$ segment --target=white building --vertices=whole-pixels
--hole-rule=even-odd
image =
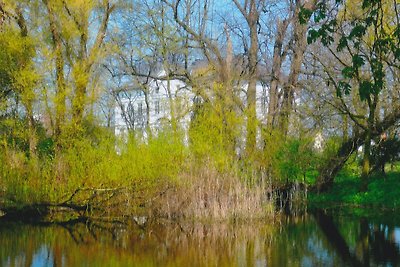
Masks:
[[[164,79],[152,79],[147,85],[145,89],[140,87],[134,88],[122,93],[119,98],[115,110],[115,135],[122,136],[130,130],[142,130],[145,136],[147,124],[154,133],[163,126],[170,125],[172,108],[174,109],[174,113],[180,127],[187,132],[192,112],[193,105],[196,101],[196,96],[186,84],[180,80],[174,79],[168,81]],[[257,118],[261,121],[266,121],[267,110],[268,106],[267,90],[267,86],[258,83],[256,89],[256,106]],[[240,96],[244,101],[246,98],[245,92],[247,85],[243,85]],[[166,73],[160,72],[157,77],[164,77]]]
[[[172,106],[175,111],[175,116],[181,124],[182,127],[187,127],[190,120],[190,112],[194,96],[186,85],[182,81],[174,79],[172,80],[158,80],[152,79],[145,88],[135,87],[119,95],[115,109],[115,135],[119,136],[123,135],[130,130],[142,130],[144,134],[147,125],[154,131],[167,124],[170,123]],[[165,75],[162,71],[159,75],[161,77]]]

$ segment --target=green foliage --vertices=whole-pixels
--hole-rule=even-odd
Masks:
[[[26,126],[27,126],[28,122],[26,117],[21,118],[12,116],[5,116],[0,119],[0,135],[2,138],[0,142],[2,142],[2,146],[13,150],[28,153],[29,148],[28,139],[30,133]],[[37,121],[35,123],[35,136],[37,137],[38,141],[37,149],[40,156],[43,157],[50,156],[50,155],[54,156],[54,140],[46,134],[46,130],[42,124]]]
[[[18,31],[11,28],[6,28],[0,32],[0,89],[3,95],[6,94],[7,90],[13,91],[20,95],[25,102],[33,99],[34,95],[32,89],[38,78],[37,74],[34,70],[32,60],[35,54],[35,42],[30,38],[26,37],[22,37]]]
[[[386,163],[392,163],[392,164],[400,160],[400,141],[396,138],[390,138],[386,140],[379,141],[377,145],[373,146],[371,150],[371,162],[373,166],[373,170],[381,171],[384,167]]]
[[[280,134],[278,131],[266,136],[265,140],[266,144],[264,154],[264,164],[269,167],[273,181],[277,184],[286,184],[299,181],[308,183],[315,179],[318,164],[320,155],[313,150],[313,140],[310,138],[304,138],[300,139],[291,137],[286,140],[282,139]]]
[[[23,119],[7,116],[2,118],[0,125],[0,136],[2,136],[2,141],[4,146],[11,147],[24,151],[28,149],[27,138],[28,133],[26,127],[26,121]]]
[[[51,155],[43,155],[40,161],[29,158],[24,153],[8,148],[3,148],[1,155],[5,159],[1,165],[1,172],[2,188],[5,193],[5,199],[14,205],[33,203],[60,203],[73,194],[77,189],[90,188],[126,188],[133,191],[136,195],[127,196],[128,199],[149,198],[164,190],[169,184],[173,184],[178,174],[184,166],[185,150],[182,143],[171,137],[170,133],[161,133],[156,137],[152,138],[147,144],[131,139],[126,143],[119,143],[125,147],[119,155],[116,151],[114,138],[104,138],[96,144],[87,139],[72,139],[69,147],[55,158]],[[78,203],[85,203],[87,196],[86,195],[73,199]]]
[[[335,156],[337,152],[340,147],[342,140],[342,138],[338,136],[331,136],[325,141],[324,148],[321,155],[320,156],[321,161],[325,162],[330,160],[333,156]]]
[[[211,162],[215,163],[216,167],[221,170],[229,170],[232,162],[235,156],[235,147],[240,137],[240,129],[239,127],[241,120],[234,111],[227,112],[224,110],[223,103],[219,103],[213,106],[211,103],[203,103],[196,108],[194,117],[191,122],[189,133],[190,150],[196,160],[201,164],[205,162]]]
[[[342,52],[346,51],[352,58],[351,64],[343,66],[342,71],[342,78],[337,81],[333,81],[336,87],[339,98],[343,93],[348,94],[352,87],[350,80],[356,79],[359,91],[361,101],[367,101],[371,95],[378,95],[385,86],[385,63],[389,61],[392,66],[398,64],[399,56],[399,45],[398,30],[399,26],[393,27],[382,24],[391,20],[390,11],[384,9],[394,7],[389,4],[385,7],[385,1],[379,0],[362,0],[362,15],[347,18],[345,14],[343,21],[338,22],[337,18],[331,18],[325,21],[317,28],[311,29],[308,33],[308,43],[312,43],[319,39],[324,46],[331,46],[335,36],[339,41],[335,44],[337,52]],[[327,11],[327,5],[318,5],[314,13],[314,18],[315,22],[319,22],[324,18]],[[336,9],[346,9],[347,1],[336,1]],[[363,69],[363,73],[370,72],[371,78],[360,74],[360,69]],[[399,19],[397,12],[392,18],[394,21]],[[348,28],[345,32],[342,28]]]
[[[276,157],[278,170],[280,178],[288,183],[296,181],[305,176],[307,169],[311,168],[311,162],[313,153],[309,142],[303,140],[293,139],[287,141],[283,146],[281,150],[277,153]]]
[[[305,23],[310,19],[312,14],[313,14],[312,10],[304,8],[305,7],[301,7],[299,14],[299,17],[300,23],[304,24]]]
[[[371,177],[369,183],[367,192],[360,192],[360,178],[356,175],[350,175],[347,173],[340,173],[331,191],[321,194],[309,194],[309,200],[312,205],[324,206],[337,205],[362,206],[370,206],[383,208],[396,209],[400,207],[400,189],[399,171],[389,173],[385,178],[382,174],[377,174]]]

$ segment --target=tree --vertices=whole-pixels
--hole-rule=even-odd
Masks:
[[[384,90],[392,91],[396,89],[390,81],[392,76],[399,68],[400,52],[399,48],[400,40],[400,20],[396,2],[390,3],[378,0],[363,0],[356,3],[348,1],[336,1],[331,5],[336,12],[334,17],[328,17],[327,13],[328,5],[325,1],[319,4],[314,16],[315,22],[322,22],[318,28],[311,29],[308,34],[308,43],[315,42],[318,38],[323,45],[327,47],[335,59],[341,70],[339,78],[329,66],[322,64],[327,77],[327,85],[335,88],[337,96],[340,101],[340,109],[355,125],[352,138],[343,144],[337,155],[337,158],[328,164],[321,174],[319,182],[319,189],[324,188],[333,181],[333,177],[340,169],[350,154],[356,150],[360,145],[364,144],[364,152],[362,172],[362,191],[367,189],[367,179],[371,169],[370,159],[371,155],[371,140],[392,126],[400,119],[398,107],[381,119],[379,115],[383,112],[380,107],[381,95]],[[358,97],[365,107],[361,109],[355,105],[354,97]],[[303,14],[310,16],[312,12],[303,9]],[[356,94],[351,92],[357,88]]]
[[[117,6],[109,1],[97,1],[93,0],[89,1],[57,0],[54,1],[42,0],[47,12],[47,19],[52,41],[51,45],[55,59],[56,87],[56,97],[55,104],[56,112],[55,135],[56,139],[61,135],[61,131],[65,120],[67,87],[69,86],[73,87],[72,108],[71,112],[72,126],[76,129],[81,129],[87,100],[88,87],[93,83],[94,71],[96,65],[104,55],[104,41],[107,33],[110,17]],[[97,19],[98,26],[93,28],[89,23],[91,18]],[[66,76],[65,69],[71,70],[71,75]]]
[[[198,53],[200,52],[207,62],[206,67],[201,70],[197,69],[190,73],[188,69],[185,69],[186,80],[191,87],[194,94],[200,99],[212,107],[212,111],[216,112],[219,122],[222,126],[220,133],[225,141],[224,144],[227,151],[233,155],[236,147],[238,127],[237,118],[240,115],[238,111],[241,107],[243,103],[239,100],[237,87],[235,88],[234,84],[235,80],[232,74],[234,68],[233,64],[232,46],[228,29],[225,29],[226,45],[225,51],[218,42],[219,41],[212,38],[208,31],[208,27],[210,7],[210,1],[171,1],[161,0],[172,10],[174,20],[187,39],[185,44],[187,48],[191,47]],[[198,7],[201,11],[194,13],[195,7]],[[195,24],[197,18],[199,23]]]
[[[0,73],[0,85],[5,96],[12,91],[18,103],[19,99],[24,107],[28,124],[28,135],[29,155],[36,158],[36,152],[37,140],[35,126],[35,121],[33,107],[36,96],[34,90],[39,78],[34,66],[35,48],[35,43],[32,38],[28,35],[28,26],[25,18],[23,14],[23,6],[20,4],[12,4],[0,3],[2,13],[8,16],[12,21],[7,25],[0,25],[0,27],[4,27],[0,33],[0,62],[1,66]]]
[[[117,48],[114,57],[115,64],[107,64],[106,67],[114,79],[124,79],[122,91],[125,96],[129,96],[128,91],[139,90],[144,95],[146,108],[146,123],[147,133],[151,136],[150,121],[150,109],[154,107],[149,95],[152,86],[162,86],[153,83],[162,83],[167,92],[170,121],[173,131],[176,132],[178,127],[178,121],[184,115],[180,111],[171,88],[171,79],[178,79],[187,81],[188,72],[184,69],[184,59],[187,52],[184,46],[184,37],[177,26],[175,22],[171,11],[164,2],[152,0],[153,1],[139,1],[124,12],[126,19],[122,19],[118,22],[120,26],[121,32],[113,35],[113,42]],[[135,88],[129,85],[135,84]]]
[[[53,1],[52,3],[47,0],[43,0],[43,2],[46,7],[52,40],[52,47],[55,59],[56,90],[55,105],[55,115],[54,136],[56,143],[56,149],[58,152],[61,148],[61,140],[60,142],[61,132],[65,122],[66,108],[66,86],[65,75],[64,71],[65,63],[63,52],[63,43],[61,33],[58,25],[57,27],[55,6]]]
[[[256,90],[257,76],[258,54],[259,47],[258,40],[258,28],[260,13],[264,5],[265,0],[255,0],[245,1],[243,5],[240,4],[238,0],[233,0],[234,3],[247,22],[247,25],[249,29],[250,39],[250,43],[248,51],[248,84],[246,93],[247,103],[247,125],[246,130],[247,134],[246,141],[246,153],[249,157],[253,154],[256,146],[257,118],[256,113]]]

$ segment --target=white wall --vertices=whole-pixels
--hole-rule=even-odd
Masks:
[[[149,96],[150,116],[149,121],[151,129],[155,131],[160,128],[163,123],[169,123],[171,118],[171,112],[169,100],[172,99],[176,108],[176,114],[179,119],[180,126],[188,131],[191,114],[191,109],[193,105],[194,95],[188,87],[182,81],[174,79],[169,81],[170,95],[168,93],[168,81],[164,80],[154,80],[149,83]],[[126,112],[130,104],[134,109],[134,130],[145,130],[146,114],[146,106],[144,93],[139,90],[132,90],[130,97],[121,99],[121,104]],[[262,122],[266,122],[266,118],[268,106],[268,100],[267,96],[268,88],[257,82],[256,91],[256,106],[257,118]],[[119,103],[115,108],[115,135],[120,136],[127,132],[129,128],[124,118]],[[244,92],[247,88],[247,84],[242,86],[243,91],[240,96],[245,104],[246,96]],[[137,116],[141,105],[142,109],[142,117]],[[159,73],[160,77],[165,73]]]

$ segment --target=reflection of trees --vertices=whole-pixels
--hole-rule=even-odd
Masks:
[[[332,246],[343,260],[343,261],[352,265],[353,266],[362,266],[361,262],[357,258],[352,252],[351,254],[349,247],[336,226],[333,221],[332,217],[325,214],[325,212],[321,210],[317,210],[314,215],[318,225]]]
[[[63,258],[68,257],[68,247],[73,246],[77,247],[83,244],[91,244],[103,240],[112,240],[116,239],[116,235],[122,227],[120,223],[101,221],[94,222],[94,221],[73,220],[67,223],[52,224],[44,223],[34,225],[4,222],[0,222],[0,266],[10,261],[11,266],[35,266],[34,261],[34,257],[44,249],[47,254],[45,261],[47,266],[67,266],[63,262]]]
[[[333,217],[328,215],[323,210],[318,210],[314,212],[314,216],[321,231],[334,249],[343,260],[345,262],[352,266],[369,266],[373,263],[379,264],[390,263],[390,266],[397,266],[400,262],[400,253],[399,249],[394,242],[394,227],[387,226],[380,224],[370,224],[366,218],[361,218],[359,222],[358,234],[355,243],[354,252],[353,252],[340,231],[338,227],[334,222]],[[354,228],[349,229],[354,231]]]
[[[274,235],[274,239],[271,245],[270,250],[268,266],[289,266],[293,267],[300,266],[339,266],[343,265],[341,259],[337,257],[334,250],[330,247],[328,242],[323,238],[321,238],[321,234],[312,217],[307,214],[303,216],[291,217],[287,217],[278,234]]]
[[[8,259],[16,265],[30,266],[35,260],[35,256],[45,248],[48,265],[57,266],[80,266],[84,265],[97,266],[135,266],[139,264],[149,266],[251,266],[259,265],[276,266],[369,266],[389,264],[393,266],[399,265],[399,250],[394,243],[394,227],[370,224],[366,219],[353,220],[330,216],[319,210],[311,216],[284,217],[277,222],[254,222],[241,224],[221,223],[206,224],[189,222],[157,221],[148,220],[143,225],[132,222],[87,221],[77,220],[73,223],[51,224],[43,224],[38,226],[15,224],[0,225],[0,266]]]
[[[368,224],[367,220],[363,219],[360,223],[361,227],[365,230],[361,232],[360,239],[361,243],[364,240],[368,240],[367,245],[368,246],[364,246],[363,254],[364,258],[364,262],[368,262],[372,259],[376,262],[387,262],[391,263],[391,266],[398,266],[400,262],[400,254],[399,249],[396,245],[394,241],[394,232],[395,228],[391,226],[379,225],[378,224],[370,225]]]
[[[109,240],[114,241],[118,240],[118,233],[126,228],[126,223],[122,222],[115,221],[97,220],[96,221],[90,220],[79,220],[79,219],[71,223],[72,222],[64,223],[57,224],[65,229],[66,229],[76,244],[86,244],[96,242],[101,238]]]
[[[77,221],[73,224],[44,225],[26,225],[10,224],[3,227],[0,223],[0,266],[9,260],[16,265],[32,266],[32,258],[45,248],[47,256],[47,266],[135,266],[139,264],[149,266],[218,266],[253,265],[261,260],[266,262],[264,250],[267,245],[271,244],[270,240],[275,228],[272,224],[257,223],[238,225],[227,223],[202,224],[198,223],[154,222],[150,221],[143,225],[128,223],[124,225],[99,221]],[[6,247],[10,249],[2,249]]]
[[[32,266],[33,256],[40,248],[41,244],[43,244],[44,239],[46,243],[51,238],[48,234],[48,232],[43,229],[36,229],[35,233],[31,233],[30,231],[21,231],[21,227],[17,225],[13,224],[8,224],[0,226],[0,265],[2,265],[6,262],[10,261],[12,266],[16,266],[20,265],[25,266]],[[38,241],[37,236],[41,236],[43,240]]]

